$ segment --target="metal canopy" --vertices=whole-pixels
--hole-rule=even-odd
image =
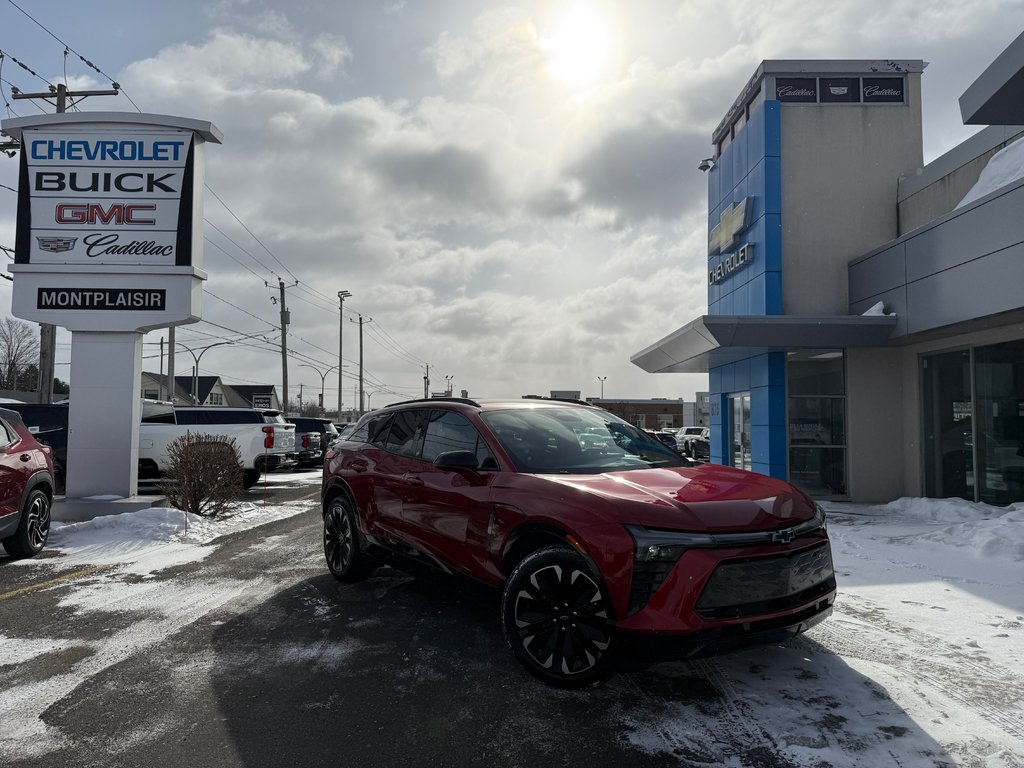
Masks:
[[[1016,125],[1024,123],[1024,32],[1003,51],[960,97],[959,102],[963,123],[969,125]]]
[[[681,372],[707,372],[709,368],[769,351],[819,348],[886,347],[897,322],[896,315],[838,316],[705,316],[697,318],[649,347],[631,356],[631,362],[651,373]]]

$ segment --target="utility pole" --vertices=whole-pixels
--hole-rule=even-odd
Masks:
[[[425,364],[424,386],[424,398],[430,398],[429,389],[430,382],[429,375],[429,364]]]
[[[344,366],[343,357],[343,330],[344,326],[343,307],[345,298],[349,298],[353,295],[347,290],[338,291],[339,305],[339,346],[338,383],[338,419],[340,422],[343,402],[343,370]]]
[[[363,354],[363,324],[372,322],[372,318],[364,318],[360,313],[358,317],[359,331],[359,417],[365,414],[364,401],[364,377]]]
[[[53,403],[53,382],[55,374],[56,325],[40,323],[40,334],[39,378],[37,389],[37,402],[44,404]],[[12,86],[12,99],[43,99],[55,105],[57,114],[66,113],[69,98],[76,98],[80,100],[88,96],[99,95],[119,95],[119,84],[113,83],[112,90],[84,91],[70,92],[66,85],[62,83],[55,86],[50,85],[50,91],[43,93],[22,93],[17,88]],[[48,101],[55,97],[55,102]]]
[[[287,413],[288,406],[288,374],[287,351],[287,327],[290,322],[290,313],[287,309],[286,304],[286,287],[283,280],[279,278],[280,306],[281,338],[282,372],[282,410]],[[296,282],[287,288],[298,284]]]
[[[176,336],[176,326],[170,326],[168,336],[168,365],[167,380],[168,394],[167,399],[173,406],[175,399],[175,393],[176,389],[175,380],[175,358]]]

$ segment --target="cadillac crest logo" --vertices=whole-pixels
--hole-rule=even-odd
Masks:
[[[40,250],[55,253],[62,253],[70,251],[73,249],[78,238],[54,237],[36,237]]]

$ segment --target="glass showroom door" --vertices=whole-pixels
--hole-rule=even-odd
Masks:
[[[960,497],[975,501],[976,481],[974,466],[974,444],[971,357],[969,349],[930,355],[922,359],[923,404],[923,422],[925,457],[925,494],[932,498]]]
[[[750,433],[750,393],[740,393],[728,396],[730,420],[730,455],[731,465],[739,469],[751,470]]]

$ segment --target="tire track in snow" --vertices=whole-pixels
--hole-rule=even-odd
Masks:
[[[860,595],[844,595],[831,620],[818,625],[812,632],[813,639],[841,656],[882,664],[899,671],[912,670],[915,680],[966,706],[1008,735],[1024,741],[1024,677],[1012,670],[982,659],[958,646],[924,632],[891,620],[875,603]],[[891,641],[883,635],[895,636],[899,641]]]

